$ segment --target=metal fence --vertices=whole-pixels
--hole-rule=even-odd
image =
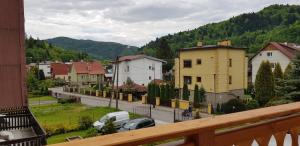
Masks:
[[[147,117],[151,118],[152,116],[152,111],[151,113],[152,108],[150,104],[149,106],[142,106],[134,107],[132,113],[133,111],[133,114],[141,115]]]
[[[46,145],[46,138],[44,130],[41,128],[37,121],[27,107],[20,107],[22,108],[17,108],[1,109],[0,112],[1,116],[0,117],[0,131],[21,130],[27,128],[32,128],[34,132],[35,136],[30,137],[26,137],[19,139],[8,140],[3,142],[0,142],[0,146],[6,145],[13,146],[19,145],[24,146],[37,146]]]
[[[193,120],[194,119],[191,111],[190,113],[188,110],[174,109],[174,122],[180,122],[189,120]]]

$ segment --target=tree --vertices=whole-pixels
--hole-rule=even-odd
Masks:
[[[165,103],[166,99],[165,94],[165,85],[161,85],[160,88],[160,98],[163,103]]]
[[[287,73],[288,78],[285,79],[286,83],[286,87],[290,87],[288,89],[284,89],[287,91],[285,95],[284,96],[288,99],[290,99],[296,101],[300,101],[300,52],[292,62],[292,68],[288,75]]]
[[[196,83],[194,90],[194,107],[198,108],[200,104],[199,90],[199,88],[197,84]]]
[[[171,84],[170,89],[170,97],[171,99],[175,98],[175,89],[174,84]]]
[[[218,114],[221,113],[221,107],[219,103],[218,102],[216,111]]]
[[[203,102],[205,102],[206,98],[206,92],[203,86],[202,85],[199,91],[199,96],[201,104]]]
[[[110,119],[108,120],[107,120],[102,130],[102,134],[104,135],[108,134],[112,134],[117,132],[116,128],[115,128],[112,120]]]
[[[165,96],[168,101],[172,98],[170,96],[171,88],[169,84],[166,84],[166,90],[165,94],[166,92]]]
[[[155,97],[160,97],[160,88],[158,84],[155,84]]]
[[[289,78],[289,74],[290,75],[292,70],[292,66],[291,63],[289,63],[284,72],[284,77],[285,79]]]
[[[276,63],[274,71],[274,79],[282,79],[283,77],[283,73],[281,67],[279,63]]]
[[[262,62],[256,76],[255,85],[255,97],[260,104],[262,106],[266,104],[271,98],[273,98],[275,90],[274,79],[270,63],[268,61],[266,62]]]
[[[244,103],[239,99],[233,99],[229,100],[226,104],[225,102],[224,107],[222,107],[224,111],[226,114],[231,113],[239,112],[242,111],[246,110],[246,107]]]
[[[183,89],[183,97],[182,95],[183,100],[185,100],[189,101],[189,92],[187,84],[184,84]]]
[[[166,59],[167,61],[167,63],[163,65],[163,72],[170,71],[168,70],[172,69],[174,62],[172,58],[173,58],[173,53],[169,45],[168,44],[167,40],[164,37],[159,43],[159,47],[158,47],[156,52],[156,56],[161,59]]]

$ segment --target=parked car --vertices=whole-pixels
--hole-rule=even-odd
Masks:
[[[140,129],[142,128],[153,127],[155,126],[155,121],[153,119],[147,118],[137,118],[139,119],[134,119],[129,121],[124,124],[123,125],[121,129],[118,131],[126,131]]]
[[[108,120],[112,120],[114,125],[116,129],[120,129],[122,125],[123,124],[129,120],[129,113],[125,111],[120,111],[122,112],[115,112],[107,114],[104,116],[99,120],[93,123],[94,128],[95,128],[99,131],[101,131],[105,124]]]

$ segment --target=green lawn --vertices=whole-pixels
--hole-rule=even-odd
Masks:
[[[64,142],[66,138],[74,136],[78,136],[85,137],[87,133],[86,134],[87,130],[77,131],[76,131],[79,125],[78,122],[79,118],[83,116],[89,116],[95,121],[99,119],[106,114],[111,112],[115,112],[116,110],[111,108],[105,107],[91,107],[80,104],[62,104],[56,103],[58,104],[40,105],[31,105],[30,109],[40,124],[46,132],[54,132],[55,130],[63,128],[68,131],[72,130],[74,132],[70,132],[63,134],[53,135],[47,139],[48,144],[52,144],[57,143]],[[132,118],[137,118],[142,116],[130,114],[131,119]]]
[[[82,130],[84,131],[80,131],[70,132],[65,134],[61,134],[52,136],[47,139],[47,144],[53,144],[58,143],[65,142],[65,139],[69,137],[78,136],[85,137],[86,135],[87,130]]]
[[[51,96],[42,96],[40,97],[29,97],[29,102],[33,102],[44,101],[56,101],[56,98],[55,98]]]

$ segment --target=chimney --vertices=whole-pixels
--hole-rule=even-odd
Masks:
[[[224,41],[219,41],[217,44],[217,45],[222,46],[231,46],[231,41],[229,40],[222,40]]]
[[[203,42],[199,41],[198,43],[197,41],[197,47],[202,47],[203,46]]]

